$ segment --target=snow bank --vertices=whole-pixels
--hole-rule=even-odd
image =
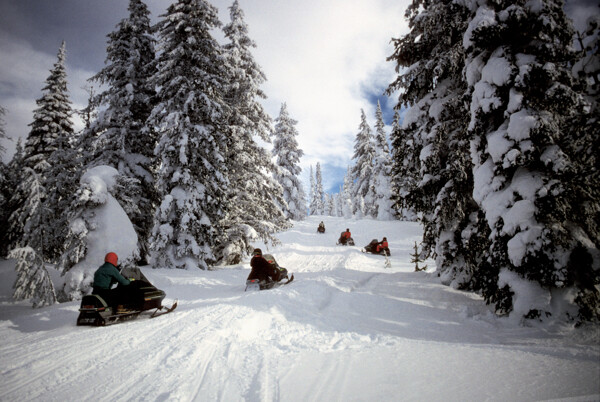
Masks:
[[[134,261],[138,256],[137,244],[138,240],[137,235],[127,215],[119,203],[111,193],[115,189],[117,170],[108,166],[100,166],[89,169],[80,180],[82,198],[94,205],[90,210],[86,210],[71,222],[71,231],[85,236],[86,250],[85,257],[72,267],[65,276],[64,291],[70,299],[77,299],[90,288],[93,280],[93,274],[98,267],[103,264],[105,255],[109,252],[114,252],[118,255],[120,264]]]

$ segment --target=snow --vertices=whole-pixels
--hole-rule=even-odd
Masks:
[[[88,198],[99,205],[93,209],[90,220],[87,224],[79,217],[72,222],[72,229],[74,233],[86,234],[86,256],[69,270],[64,279],[64,292],[74,298],[80,291],[80,285],[88,286],[93,280],[93,274],[108,252],[115,252],[119,258],[119,263],[137,258],[137,235],[134,228],[120,204],[111,193],[116,183],[117,170],[108,166],[98,166],[88,170],[81,178],[81,185],[89,189]],[[63,288],[61,284],[56,288]]]
[[[247,259],[243,264],[210,271],[142,268],[144,275],[167,294],[166,305],[178,299],[179,305],[174,313],[151,320],[145,317],[107,327],[76,327],[79,302],[69,302],[33,310],[27,302],[13,302],[10,297],[15,276],[14,261],[0,261],[0,393],[0,400],[205,401],[527,401],[554,400],[583,401],[600,400],[600,332],[598,326],[570,327],[497,317],[479,296],[442,285],[432,270],[435,262],[427,260],[428,272],[413,272],[414,265],[409,262],[415,241],[420,242],[423,231],[418,223],[357,220],[320,216],[312,216],[277,236],[283,244],[273,247],[257,244],[295,275],[296,280],[287,286],[263,292],[244,292],[244,282],[250,270]],[[547,294],[508,271],[501,274],[504,282],[520,287],[519,296],[535,298],[538,305],[550,303]],[[390,242],[392,268],[384,268],[384,257],[361,253],[359,247],[385,235]],[[346,247],[334,245],[340,232],[348,226],[358,246]],[[326,225],[326,235],[315,233],[321,219]]]

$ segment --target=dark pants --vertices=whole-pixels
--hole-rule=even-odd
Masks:
[[[96,287],[93,288],[93,294],[99,295],[110,307],[116,308],[117,306],[127,304],[129,300],[128,291],[130,289],[126,289],[130,286],[122,286],[120,285],[113,289],[104,289]]]

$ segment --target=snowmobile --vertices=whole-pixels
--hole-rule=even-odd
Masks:
[[[268,254],[264,254],[263,256],[267,261],[270,264],[280,271],[280,276],[279,281],[275,281],[268,277],[268,280],[250,279],[246,281],[246,286],[245,291],[263,290],[272,288],[277,287],[288,284],[294,280],[294,275],[292,274],[288,278],[288,272],[286,268],[280,267],[272,255]]]
[[[87,295],[82,298],[79,310],[80,313],[77,319],[77,325],[105,326],[119,322],[135,319],[144,311],[156,309],[149,317],[152,318],[172,312],[177,307],[177,301],[170,307],[163,306],[162,302],[165,296],[165,292],[153,286],[138,267],[126,267],[121,270],[121,274],[127,278],[135,279],[131,282],[129,291],[131,295],[129,303],[122,306],[122,308],[116,309],[108,304],[101,296],[94,294]]]
[[[323,226],[319,226],[317,230],[318,233],[325,233],[325,227]]]
[[[364,247],[362,251],[368,253],[389,256],[391,255],[389,249],[390,248],[385,248],[377,252],[377,247],[379,243],[377,239],[373,239],[368,245]]]
[[[346,242],[342,242],[342,239],[345,232],[342,232],[338,241],[336,244],[341,245],[345,245],[354,246],[355,244],[355,243],[352,237],[348,238]]]

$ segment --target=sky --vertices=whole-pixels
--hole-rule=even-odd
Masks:
[[[382,94],[396,76],[394,63],[385,60],[393,51],[390,40],[408,33],[408,25],[403,15],[410,0],[240,0],[250,36],[257,44],[253,54],[268,78],[262,88],[269,98],[262,103],[271,117],[277,118],[282,103],[286,102],[291,117],[297,120],[298,142],[305,155],[301,160],[302,180],[308,185],[308,171],[320,161],[324,187],[327,192],[337,192],[349,165],[353,165],[354,141],[360,122],[360,110],[364,109],[370,124],[374,126],[377,101],[381,101],[385,123],[391,124],[396,98],[389,99]],[[1,0],[0,8],[0,105],[8,110],[5,119],[7,136],[26,138],[35,108],[62,41],[66,41],[68,82],[73,108],[80,109],[86,105],[88,95],[83,88],[90,83],[86,81],[103,68],[106,55],[107,34],[114,31],[117,23],[128,16],[128,0]],[[598,11],[596,0],[568,0],[567,10],[578,20]],[[154,23],[174,0],[147,0]],[[212,0],[211,4],[218,7],[223,25],[229,22],[229,7],[233,0]],[[2,144],[7,150],[3,157],[5,162],[12,158],[17,140]],[[214,36],[223,38],[220,30]],[[81,123],[76,121],[76,129],[81,128]]]
[[[393,51],[390,40],[408,32],[404,13],[409,0],[383,0],[240,0],[250,36],[257,44],[253,54],[268,78],[262,88],[269,98],[262,103],[273,119],[278,116],[282,103],[286,102],[291,117],[297,121],[299,147],[306,153],[301,162],[303,181],[308,185],[308,170],[320,161],[325,191],[337,192],[347,168],[352,162],[354,141],[360,122],[361,108],[365,110],[370,121],[374,125],[377,101],[381,100],[386,123],[392,122],[394,102],[390,102],[382,93],[395,78],[394,64],[385,60]],[[1,0],[0,5],[0,103],[6,110],[6,136],[26,138],[35,108],[62,41],[66,41],[68,86],[74,109],[82,109],[87,103],[86,81],[103,68],[106,55],[107,34],[114,31],[117,23],[128,16],[127,0]],[[155,23],[173,1],[169,0],[147,0],[152,19]],[[229,22],[229,8],[233,0],[212,0],[224,25]],[[8,161],[14,153],[16,141],[4,143],[6,150],[3,160]],[[222,32],[217,31],[214,36],[222,41]],[[76,128],[81,128],[81,122],[76,121]]]

